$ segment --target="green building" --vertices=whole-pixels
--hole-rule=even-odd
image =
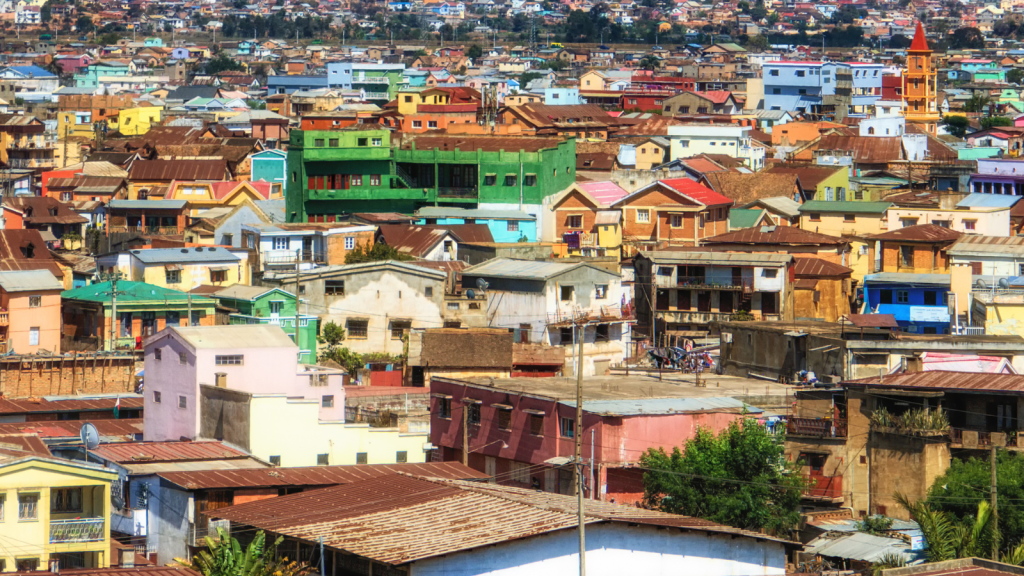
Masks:
[[[169,326],[212,326],[215,322],[216,302],[212,299],[146,283],[121,280],[116,283],[116,305],[113,298],[114,290],[109,281],[76,288],[62,292],[62,312],[66,334],[72,335],[75,341],[83,343],[95,343],[100,350],[136,349],[145,338],[153,335]],[[115,316],[116,307],[116,321],[111,332],[111,318]]]
[[[564,190],[575,181],[576,152],[574,138],[410,135],[402,143],[392,142],[392,132],[377,125],[355,125],[338,130],[293,130],[290,134],[287,163],[286,214],[288,222],[330,221],[337,215],[356,212],[395,212],[410,213],[423,206],[441,206],[494,209],[522,209],[528,212],[539,212],[543,199]]]
[[[295,333],[296,300],[294,294],[279,288],[251,286],[235,284],[209,295],[223,305],[238,311],[229,315],[229,324],[270,324],[279,326],[294,342]],[[317,315],[299,315],[299,336],[297,344],[300,350],[299,363],[315,363],[317,338]]]

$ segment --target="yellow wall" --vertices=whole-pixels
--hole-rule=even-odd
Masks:
[[[667,150],[653,142],[647,142],[636,147],[636,164],[635,168],[638,170],[649,170],[655,166],[663,164]]]
[[[436,105],[445,105],[450,104],[450,95],[444,92],[435,92],[428,90],[421,92],[417,91],[401,92],[398,96],[398,104],[399,114],[406,115],[416,114],[419,104]]]
[[[870,243],[860,240],[850,239],[850,251],[848,254],[846,266],[853,270],[851,278],[858,281],[859,283],[863,281],[864,275],[874,273],[874,266]]]
[[[166,279],[166,271],[163,265],[155,265],[132,271],[131,280],[143,282],[166,288],[187,292],[201,285],[229,286],[233,284],[239,284],[250,285],[249,279],[248,262],[243,260],[236,264],[218,263],[206,265],[183,265],[180,274],[180,283],[167,284]],[[229,268],[226,272],[226,279],[222,282],[214,283],[211,279],[211,267],[225,267]]]
[[[985,335],[1017,335],[1024,336],[1024,300],[1017,296],[996,296],[994,302],[984,303],[975,298],[975,305],[983,308],[986,314],[985,323]],[[960,306],[962,313],[964,307]]]
[[[76,124],[76,112],[62,112],[58,114],[58,129],[57,131],[58,139],[61,140],[67,136],[78,136],[90,138],[96,137],[92,123],[84,124]]]
[[[598,226],[598,246],[605,248],[617,248],[621,246],[622,240],[621,228],[619,225],[603,224]]]
[[[800,214],[800,228],[806,230],[832,236],[851,235],[862,235],[877,234],[888,230],[886,222],[879,216],[868,214],[855,214],[855,222],[846,222],[843,213],[820,213],[820,221],[811,220],[809,214]]]
[[[39,569],[46,569],[50,554],[58,553],[85,552],[87,567],[109,567],[110,533],[110,483],[117,478],[117,473],[88,467],[83,464],[67,464],[48,460],[30,459],[0,468],[0,494],[3,498],[3,514],[0,520],[0,556],[5,562],[5,571],[14,571],[18,559],[39,559]],[[79,518],[100,518],[104,520],[101,540],[92,542],[50,544],[50,532],[51,520],[72,520]],[[51,496],[55,490],[64,487],[82,487],[82,511],[70,513],[51,513]],[[19,494],[38,494],[37,518],[33,520],[19,520]]]
[[[402,433],[393,428],[371,428],[366,424],[348,424],[319,421],[320,402],[315,399],[290,399],[279,395],[253,396],[250,408],[250,451],[254,456],[267,460],[272,456],[281,456],[281,466],[316,466],[318,454],[328,454],[330,465],[356,465],[357,453],[367,453],[367,464],[396,463],[396,452],[405,451],[409,463],[421,463],[426,461],[423,446],[429,439],[429,433]],[[288,423],[286,426],[267,426],[268,422]]]
[[[150,106],[148,107],[141,107],[119,110],[116,122],[112,117],[108,122],[110,128],[118,130],[122,134],[128,136],[145,134],[149,131],[152,123],[161,121],[162,106]]]

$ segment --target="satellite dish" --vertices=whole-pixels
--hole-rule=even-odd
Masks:
[[[80,429],[80,437],[83,444],[87,450],[93,450],[99,446],[99,436],[96,427],[92,424],[87,422],[82,425]]]
[[[1007,279],[1005,278],[1000,278],[998,282],[998,284],[999,288],[1004,289],[1009,289],[1009,283]]]
[[[488,282],[484,279],[482,278],[478,278],[476,282],[477,287],[482,291],[486,291],[489,286]]]
[[[975,284],[976,288],[982,289],[986,289],[987,285],[984,280],[977,280]]]
[[[475,293],[473,289],[467,289],[466,292],[466,296],[470,299],[474,299],[475,297]]]

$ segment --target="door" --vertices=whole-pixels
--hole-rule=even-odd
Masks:
[[[311,236],[303,237],[303,260],[309,262],[307,261],[312,261],[313,242],[313,238]]]
[[[495,483],[496,481],[495,476],[497,475],[496,468],[496,458],[489,456],[485,456],[485,474],[489,476],[488,483]]]
[[[277,301],[273,301],[269,303],[271,323],[275,325],[279,323],[278,319],[280,318],[283,306],[283,302]]]

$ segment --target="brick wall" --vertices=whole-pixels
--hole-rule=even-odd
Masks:
[[[134,392],[135,357],[131,356],[96,356],[77,358],[58,357],[36,357],[32,359],[10,359],[0,360],[0,393],[9,398],[23,398],[56,395]]]

